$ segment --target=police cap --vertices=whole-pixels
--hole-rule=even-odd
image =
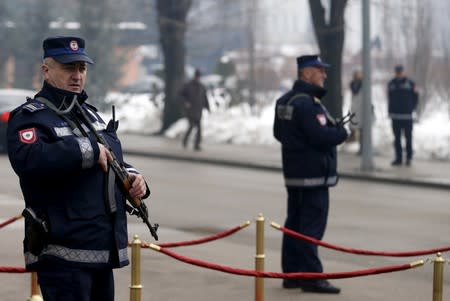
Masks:
[[[325,68],[330,67],[330,65],[326,63],[322,62],[322,61],[319,55],[305,55],[303,56],[297,57],[297,69],[299,70],[308,67],[321,67]]]
[[[396,65],[394,69],[395,71],[395,73],[401,73],[405,70],[404,69],[403,65],[399,64],[397,65]]]
[[[58,36],[56,37],[49,37],[43,41],[44,58],[51,57],[60,63],[64,64],[81,61],[91,64],[94,64],[94,61],[86,55],[85,50],[85,43],[84,39],[78,37],[68,36]]]

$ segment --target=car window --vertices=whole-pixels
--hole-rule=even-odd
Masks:
[[[2,91],[0,88],[0,112],[5,111],[9,111],[15,108],[26,101],[26,97],[33,97],[35,93],[34,91],[28,91],[24,90],[16,91],[12,90]]]

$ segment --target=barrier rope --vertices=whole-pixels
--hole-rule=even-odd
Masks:
[[[28,273],[31,272],[25,269],[26,268],[19,267],[0,267],[0,273]]]
[[[216,234],[206,237],[200,239],[187,241],[177,242],[159,244],[159,246],[163,247],[164,248],[170,248],[184,246],[188,246],[200,244],[216,240],[222,238],[226,237],[239,231],[245,228],[250,225],[251,221],[248,221],[238,226],[231,229],[216,233]],[[143,247],[147,246],[144,243],[142,247]]]
[[[285,233],[296,238],[318,245],[331,249],[353,254],[373,256],[380,256],[403,257],[408,257],[433,254],[440,252],[445,252],[450,251],[450,246],[432,249],[428,250],[424,250],[404,252],[393,252],[373,251],[361,249],[357,249],[339,246],[328,243],[302,234],[281,226],[279,224],[272,222],[271,225],[272,227]]]
[[[352,271],[351,272],[329,273],[310,273],[306,272],[292,273],[264,272],[259,272],[254,270],[240,269],[199,260],[180,255],[172,251],[166,249],[154,244],[147,244],[146,247],[164,254],[178,260],[189,264],[214,270],[237,275],[246,276],[270,278],[277,278],[316,279],[337,279],[357,277],[371,275],[393,272],[405,270],[421,266],[425,263],[422,260],[407,264],[387,266],[369,269]]]
[[[21,218],[22,218],[22,215],[18,215],[16,216],[15,216],[1,223],[0,224],[0,229],[16,221]]]

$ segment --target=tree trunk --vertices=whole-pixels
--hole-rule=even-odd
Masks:
[[[165,101],[162,123],[160,133],[162,133],[181,117],[182,113],[182,107],[178,95],[179,91],[185,80],[184,67],[185,69],[185,48],[186,18],[191,5],[192,0],[157,0],[158,18],[158,22],[160,33],[160,40],[162,49],[164,56]]]
[[[332,66],[327,71],[327,79],[325,82],[325,87],[328,91],[323,101],[327,108],[334,117],[342,117],[342,102],[343,97],[342,92],[341,74],[342,68],[342,59],[345,31],[344,14],[347,0],[335,0],[331,1],[330,16],[328,23],[326,22],[325,9],[321,2],[316,0],[309,0],[310,8],[315,32],[320,51],[321,58]]]

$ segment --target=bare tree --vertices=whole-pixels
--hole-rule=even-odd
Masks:
[[[323,60],[331,64],[331,68],[328,72],[328,77],[325,83],[328,92],[324,100],[324,102],[331,114],[337,117],[342,116],[342,85],[341,81],[342,59],[345,31],[344,13],[346,8],[347,0],[335,0],[329,1],[329,17],[326,16],[326,10],[322,2],[317,0],[309,0],[315,34],[319,47],[321,56]]]
[[[80,35],[86,39],[87,53],[94,59],[95,64],[90,70],[88,89],[91,101],[98,105],[102,105],[104,97],[109,89],[114,86],[120,75],[121,60],[117,54],[112,50],[117,43],[118,38],[116,29],[117,17],[112,7],[119,4],[111,0],[98,0],[94,2],[87,0],[79,0]]]
[[[420,99],[418,113],[420,114],[430,97],[431,85],[430,85],[432,73],[431,72],[433,58],[432,56],[434,40],[433,29],[433,23],[431,17],[430,4],[429,0],[414,0],[405,2],[385,2],[383,8],[383,24],[384,28],[383,39],[383,47],[385,54],[385,69],[392,72],[395,64],[404,64],[407,72],[420,89]]]
[[[181,104],[178,98],[178,93],[185,79],[184,69],[185,67],[185,36],[187,28],[186,18],[193,0],[157,0],[158,20],[158,24],[160,32],[160,40],[164,58],[165,97],[165,102],[161,128],[159,133],[162,133],[172,125],[177,120],[181,117]]]
[[[38,70],[42,57],[42,53],[38,50],[42,49],[42,40],[49,34],[50,10],[50,0],[37,1],[35,0],[28,0],[24,2],[23,11],[16,16],[13,38],[9,41],[14,45],[15,69],[14,84],[15,87],[29,89],[33,88],[34,76],[38,74]]]

